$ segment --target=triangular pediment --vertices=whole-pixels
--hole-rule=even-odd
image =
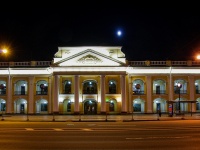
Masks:
[[[80,47],[73,47],[72,49],[68,48],[64,50],[64,49],[59,50],[56,54],[55,56],[53,65],[58,66],[124,66],[126,63],[125,57],[123,57],[124,55],[118,47],[118,49],[116,48],[104,47],[100,49],[98,46],[96,51],[95,48],[95,47],[86,47],[88,48],[84,47],[83,46],[81,50]],[[117,54],[118,52],[118,55],[114,55]],[[118,57],[121,56],[123,56],[122,57]],[[60,56],[62,57],[57,57]]]

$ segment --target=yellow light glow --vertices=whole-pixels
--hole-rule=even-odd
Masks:
[[[200,59],[200,55],[197,55],[196,59],[197,58],[199,61]]]
[[[3,49],[2,51],[3,53],[7,53],[7,49]]]

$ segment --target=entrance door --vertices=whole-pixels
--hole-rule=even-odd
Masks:
[[[0,111],[5,111],[6,108],[6,104],[5,103],[1,103],[1,110]]]
[[[134,103],[133,108],[134,112],[141,112],[141,104],[139,103]]]
[[[84,114],[86,114],[90,115],[97,114],[97,103],[94,101],[89,100],[85,102],[84,105]]]
[[[25,108],[24,104],[20,104],[20,113],[22,113],[23,114],[25,110],[23,109]]]
[[[109,111],[112,112],[114,111],[114,104],[115,103],[111,102],[109,104]]]
[[[157,112],[161,112],[160,103],[157,103],[157,110],[156,108]]]

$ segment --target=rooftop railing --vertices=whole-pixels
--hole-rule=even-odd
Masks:
[[[190,61],[192,60],[184,61],[173,61],[169,60],[163,61],[152,61],[146,60],[148,61],[129,61],[129,65],[133,67],[146,66],[181,66],[179,67],[184,66],[184,67],[188,66],[200,66],[200,61]]]
[[[129,65],[134,67],[149,66],[200,66],[200,61],[190,61],[192,60],[184,61],[173,61],[169,60],[163,61],[151,61],[147,60],[145,61],[129,61],[128,63]],[[28,66],[26,67],[30,66],[41,67],[39,66],[47,67],[51,65],[52,65],[52,61],[29,61],[27,62],[0,62],[0,67],[23,67]]]
[[[0,62],[0,67],[24,67],[28,66],[26,67],[30,66],[34,66],[38,67],[41,66],[46,67],[50,66],[52,62],[50,61],[31,61],[27,62]]]

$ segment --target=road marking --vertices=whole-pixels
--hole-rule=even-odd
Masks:
[[[88,124],[88,126],[95,126],[97,124]]]
[[[24,128],[29,131],[33,131],[35,129],[31,128]]]
[[[126,138],[127,140],[136,139],[145,139],[143,138],[139,137],[141,138]]]
[[[57,131],[63,131],[63,129],[57,128],[53,130]]]
[[[82,130],[87,131],[92,131],[92,129],[84,128],[86,129],[82,129]]]
[[[69,125],[75,125],[73,124],[66,124]]]
[[[134,140],[147,139],[162,139],[160,138],[165,139],[177,139],[186,138],[190,138],[190,136],[183,136],[179,137],[144,137],[146,138],[141,137],[129,138],[131,137],[127,138],[124,139],[128,140]]]
[[[119,125],[113,125],[115,124],[111,125],[97,125],[100,126],[115,126],[119,127]],[[131,126],[129,127],[137,126],[135,125],[123,125],[123,127],[124,127]]]

